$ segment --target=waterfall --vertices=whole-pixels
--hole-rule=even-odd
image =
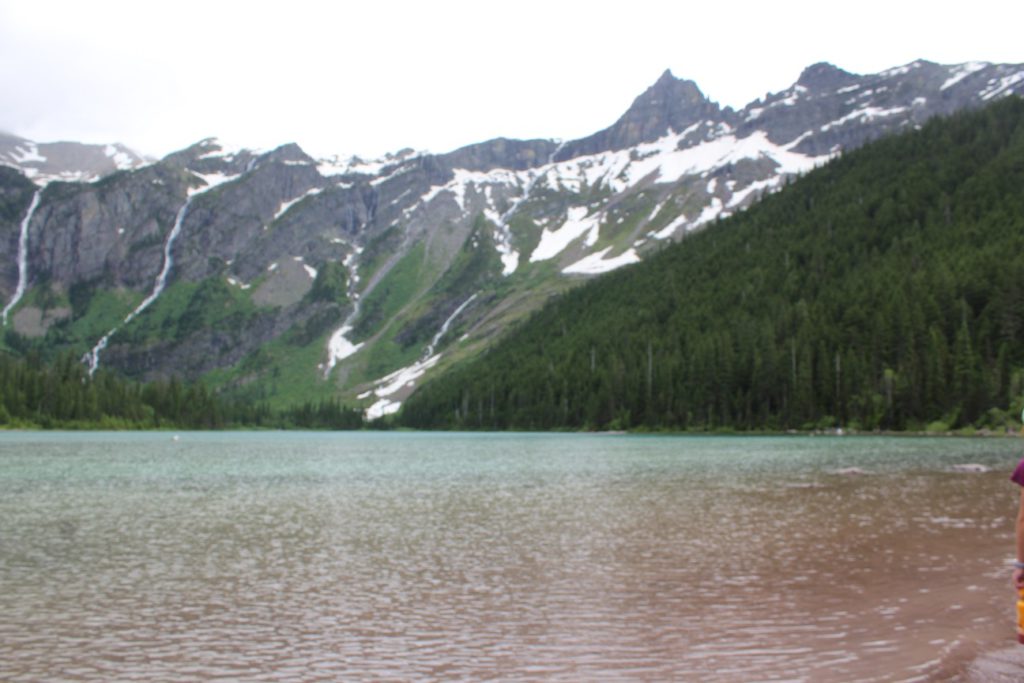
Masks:
[[[121,323],[112,329],[100,339],[92,349],[82,359],[88,366],[90,375],[94,374],[99,365],[99,353],[105,349],[111,336],[123,326],[131,321],[154,302],[164,290],[170,270],[173,265],[172,248],[174,242],[180,234],[183,222],[192,200],[197,195],[190,196],[178,212],[174,225],[165,243],[163,253],[163,266],[157,277],[152,291],[132,312],[127,315]]]
[[[476,299],[477,294],[473,294],[454,311],[443,324],[428,346],[422,358],[425,360],[433,356],[437,345],[441,339],[447,332],[451,324],[463,311],[466,307]]]
[[[157,276],[152,293],[133,311],[125,318],[124,323],[128,323],[156,300],[165,288],[168,275],[173,264],[172,249],[173,242],[177,239],[180,233],[184,219],[191,203],[193,197],[190,197],[179,211],[176,217],[175,223],[164,246],[163,265],[161,272]]]
[[[82,362],[89,366],[89,375],[94,374],[99,364],[99,354],[106,346],[111,336],[152,304],[164,290],[173,263],[172,250],[173,244],[179,235],[185,218],[192,202],[196,197],[226,183],[236,180],[244,174],[226,175],[221,173],[201,174],[192,171],[193,175],[205,183],[205,187],[189,189],[185,203],[178,212],[173,226],[164,245],[162,268],[155,281],[152,292],[130,313],[122,321],[99,340],[92,350],[83,356]],[[255,164],[249,163],[249,169],[253,168]]]
[[[27,212],[21,224],[18,246],[18,280],[16,289],[10,301],[2,312],[2,325],[7,326],[8,314],[23,296],[27,287],[28,277],[28,234],[30,221],[39,204],[42,189],[36,189]]]

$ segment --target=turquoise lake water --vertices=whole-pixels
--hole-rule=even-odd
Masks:
[[[674,437],[595,435],[350,433],[0,433],[0,678],[6,681],[405,680],[578,680],[827,681],[957,680],[977,655],[1014,642],[1014,595],[1008,583],[1018,491],[1006,480],[1024,446],[1018,439],[850,437]],[[983,472],[961,471],[964,464],[982,465]]]

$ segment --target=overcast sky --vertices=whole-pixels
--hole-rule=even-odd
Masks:
[[[624,0],[616,3],[518,0],[511,2],[428,0],[413,2],[374,0],[320,2],[305,0],[231,2],[224,0],[0,0],[0,129],[38,141],[121,142],[156,157],[213,135],[236,145],[267,148],[294,141],[314,155],[374,156],[408,147],[440,153],[493,137],[577,139],[610,125],[667,67],[678,77],[694,80],[711,99],[738,108],[766,93],[785,89],[812,63],[825,60],[854,73],[873,73],[921,58],[946,64],[975,60],[1024,64],[1024,1],[921,2],[862,0],[855,2]]]

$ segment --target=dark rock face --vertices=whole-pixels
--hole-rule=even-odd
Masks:
[[[695,123],[704,121],[731,122],[732,114],[706,98],[694,82],[675,78],[667,69],[655,84],[634,100],[633,104],[619,120],[609,128],[583,139],[569,143],[557,154],[556,160],[568,159],[583,155],[626,149],[643,142],[653,142],[670,130],[681,132]]]
[[[189,280],[200,280],[214,273],[215,267],[210,264],[216,261],[227,262],[239,257],[246,257],[252,244],[272,229],[276,214],[284,204],[322,186],[323,180],[311,163],[292,164],[267,155],[250,172],[193,198],[183,221],[181,235],[173,246],[177,277]],[[263,246],[278,247],[266,256],[280,257],[283,245],[263,242]]]
[[[66,287],[78,282],[100,282],[107,286],[146,287],[161,268],[163,243],[185,198],[189,181],[188,175],[164,165],[153,165],[134,172],[119,174],[93,184],[51,184],[44,190],[40,205],[33,218],[29,243],[29,258],[32,276]]]
[[[550,140],[535,140],[523,141],[501,138],[465,147],[440,157],[439,162],[451,168],[459,168],[475,171],[487,171],[497,168],[521,170],[538,166],[546,162],[558,146]]]

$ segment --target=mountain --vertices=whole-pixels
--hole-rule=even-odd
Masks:
[[[37,143],[20,137],[0,132],[0,165],[16,168],[36,183],[44,184],[56,180],[70,182],[91,182],[116,171],[137,168],[148,163],[147,159],[120,143],[101,145],[66,142]]]
[[[5,345],[17,353],[74,350],[91,366],[111,367],[134,379],[203,378],[211,387],[234,396],[286,405],[302,400],[340,396],[365,406],[372,417],[394,412],[425,374],[435,374],[481,351],[548,300],[593,276],[648,259],[667,246],[754,203],[799,176],[872,139],[921,126],[930,117],[980,106],[1024,90],[1024,66],[977,63],[949,66],[920,61],[878,74],[854,75],[824,63],[807,68],[793,86],[734,111],[709,101],[695,84],[666,72],[609,128],[577,141],[495,139],[440,155],[403,150],[380,159],[313,159],[293,143],[268,151],[229,149],[209,139],[154,162],[83,183],[52,180],[62,172],[0,167],[0,294],[4,299]],[[21,164],[48,151],[19,145]]]
[[[401,424],[417,428],[482,429],[660,429],[710,431],[721,429],[824,429],[946,431],[963,428],[1015,431],[1024,401],[1024,200],[1024,99],[1010,98],[980,110],[931,121],[921,129],[871,143],[802,178],[743,213],[647,259],[645,264],[595,280],[553,301],[481,355],[424,384],[402,407]]]

